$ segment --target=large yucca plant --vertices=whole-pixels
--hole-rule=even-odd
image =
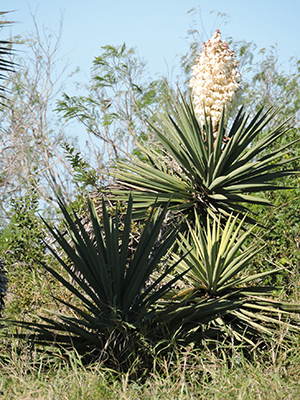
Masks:
[[[142,160],[134,157],[130,160],[118,162],[117,179],[124,189],[114,191],[118,198],[124,199],[130,190],[133,195],[135,211],[141,218],[147,208],[155,202],[162,205],[170,201],[170,209],[192,216],[196,209],[198,213],[215,215],[245,214],[248,204],[270,205],[269,201],[254,193],[284,189],[281,185],[276,184],[275,180],[297,172],[284,167],[294,158],[286,156],[298,140],[292,142],[275,150],[272,145],[283,135],[287,135],[290,127],[287,121],[268,131],[267,124],[274,120],[276,113],[270,109],[266,111],[260,110],[251,120],[241,108],[229,128],[224,112],[219,124],[217,132],[213,132],[211,121],[209,117],[202,126],[195,115],[193,104],[180,95],[180,99],[173,98],[168,112],[164,112],[158,119],[156,125],[150,128],[155,132],[158,142],[158,148],[141,148],[146,159]],[[249,216],[246,220],[254,222]]]
[[[272,337],[282,327],[289,331],[300,331],[299,319],[292,322],[291,313],[300,313],[300,304],[290,304],[274,299],[274,291],[279,288],[262,285],[262,281],[266,276],[278,273],[281,268],[274,268],[264,272],[251,272],[251,262],[260,249],[251,232],[254,227],[246,232],[243,228],[244,220],[238,221],[236,217],[230,216],[224,227],[220,221],[208,217],[205,225],[200,224],[199,216],[195,214],[195,225],[188,224],[188,233],[180,234],[178,245],[180,251],[173,255],[173,261],[178,261],[177,272],[189,270],[184,278],[186,287],[175,295],[175,299],[185,298],[181,305],[174,305],[169,320],[181,327],[183,331],[201,332],[203,336],[214,333],[215,337],[225,335],[231,339],[254,345],[266,335]],[[180,260],[179,254],[186,251],[191,249],[184,259]],[[176,316],[176,306],[180,311]],[[206,320],[210,323],[205,326]],[[168,319],[167,314],[164,319]],[[247,244],[250,240],[251,244]],[[177,318],[181,315],[181,319]]]
[[[155,337],[155,308],[157,301],[163,297],[183,274],[179,274],[170,280],[166,279],[175,266],[163,269],[157,278],[151,278],[153,272],[161,263],[162,259],[173,244],[178,233],[176,229],[169,230],[161,237],[160,229],[165,218],[167,208],[151,214],[146,222],[136,245],[133,249],[129,245],[131,240],[132,200],[129,199],[126,213],[121,219],[118,213],[113,217],[109,214],[104,201],[102,207],[102,218],[100,222],[92,202],[88,202],[92,229],[85,227],[76,213],[70,213],[64,203],[59,199],[59,205],[64,217],[65,224],[69,235],[46,224],[51,234],[56,240],[64,255],[58,249],[48,246],[50,251],[63,269],[64,273],[47,265],[43,265],[73,296],[74,302],[68,302],[63,299],[55,299],[69,310],[69,314],[60,314],[48,317],[41,317],[41,322],[10,321],[13,325],[26,328],[28,333],[17,334],[13,337],[30,339],[37,344],[63,347],[65,349],[75,349],[81,354],[91,353],[94,357],[106,361],[118,369],[123,363],[127,366],[138,353],[145,354],[146,337]],[[147,335],[151,330],[151,335]]]

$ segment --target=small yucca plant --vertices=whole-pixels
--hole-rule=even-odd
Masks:
[[[298,321],[292,319],[292,313],[300,313],[300,304],[290,304],[274,299],[274,291],[279,288],[262,285],[263,278],[277,273],[282,269],[276,268],[269,271],[250,273],[251,262],[257,253],[261,250],[252,234],[252,229],[245,231],[244,221],[238,221],[236,217],[229,217],[224,227],[220,221],[207,219],[206,224],[202,225],[196,213],[194,225],[188,224],[188,233],[180,234],[178,242],[180,252],[173,255],[173,261],[178,261],[177,272],[189,270],[184,278],[186,287],[177,293],[175,299],[184,298],[181,308],[182,318],[179,322],[174,311],[170,321],[176,318],[178,323],[189,331],[201,331],[204,336],[214,331],[215,337],[225,335],[232,340],[253,345],[262,340],[263,336],[275,337],[278,330],[283,327],[290,331],[300,331],[299,318]],[[184,259],[180,260],[179,253],[190,250]]]

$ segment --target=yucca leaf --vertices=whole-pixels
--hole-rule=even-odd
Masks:
[[[72,276],[75,276],[76,281],[78,284],[91,299],[91,301],[78,290],[75,288],[74,284],[69,283],[65,278],[50,267],[43,263],[43,267],[49,272],[64,286],[79,299],[94,313],[96,312],[97,308],[95,305],[96,304],[99,308],[102,304],[99,298],[90,288],[84,281],[75,275],[76,274],[71,273]]]

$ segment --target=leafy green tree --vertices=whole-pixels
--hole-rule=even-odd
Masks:
[[[91,82],[87,87],[88,94],[81,96],[72,96],[64,94],[62,100],[58,101],[57,109],[64,118],[79,121],[87,132],[94,135],[101,140],[97,157],[104,167],[110,161],[122,157],[132,151],[138,138],[152,140],[148,135],[147,121],[155,111],[159,109],[163,97],[165,84],[162,79],[154,80],[147,78],[145,65],[137,56],[134,49],[129,48],[124,44],[116,47],[109,45],[103,46],[101,54],[94,59],[91,74]]]
[[[105,178],[100,176],[99,172],[94,168],[91,167],[89,163],[85,160],[80,152],[76,150],[74,146],[66,142],[63,145],[66,155],[67,160],[69,161],[73,169],[72,178],[76,186],[82,191],[88,188],[91,188],[100,190],[100,186],[101,182],[103,182]]]
[[[39,201],[37,193],[33,191],[20,198],[11,200],[11,216],[9,224],[1,231],[1,253],[5,256],[6,262],[10,264],[21,263],[29,269],[34,260],[42,259],[45,252],[45,246],[43,243],[44,235],[41,222],[38,216],[39,206]]]
[[[24,196],[17,198],[11,200],[10,209],[10,216],[9,223],[0,231],[0,257],[4,262],[7,280],[6,285],[9,294],[5,302],[5,312],[16,315],[22,314],[22,318],[30,311],[39,307],[48,300],[49,297],[46,293],[47,289],[52,283],[48,282],[43,284],[45,277],[41,272],[40,262],[47,259],[46,248],[44,243],[45,235],[45,230],[38,215],[40,210],[38,193],[29,190]],[[44,289],[44,293],[40,293],[42,286]],[[53,290],[55,285],[52,285]]]

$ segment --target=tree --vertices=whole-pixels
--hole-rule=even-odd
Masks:
[[[6,102],[7,107],[0,109],[0,127],[1,131],[0,144],[2,155],[0,162],[2,174],[0,193],[1,204],[0,213],[4,224],[9,208],[9,202],[12,197],[21,197],[33,188],[39,193],[39,197],[45,206],[53,197],[49,182],[53,176],[66,195],[70,193],[70,178],[69,173],[70,169],[61,146],[66,139],[62,128],[58,126],[58,122],[52,110],[54,100],[60,88],[60,81],[65,71],[57,71],[57,54],[59,47],[60,29],[55,37],[48,31],[41,31],[34,18],[35,31],[30,38],[16,38],[15,41],[24,48],[25,56],[15,56],[15,62],[19,64],[15,73],[7,76],[7,84],[10,89],[10,99]]]
[[[65,93],[62,99],[58,102],[57,109],[65,119],[78,121],[88,133],[94,135],[101,140],[96,156],[100,162],[99,166],[107,169],[113,160],[127,156],[135,147],[136,141],[146,139],[151,142],[146,122],[159,107],[164,96],[164,90],[165,84],[163,79],[153,80],[146,77],[145,63],[140,60],[133,49],[124,44],[116,47],[109,45],[103,46],[101,54],[94,58],[91,75],[91,83],[85,88],[89,94],[80,96],[72,96]]]

